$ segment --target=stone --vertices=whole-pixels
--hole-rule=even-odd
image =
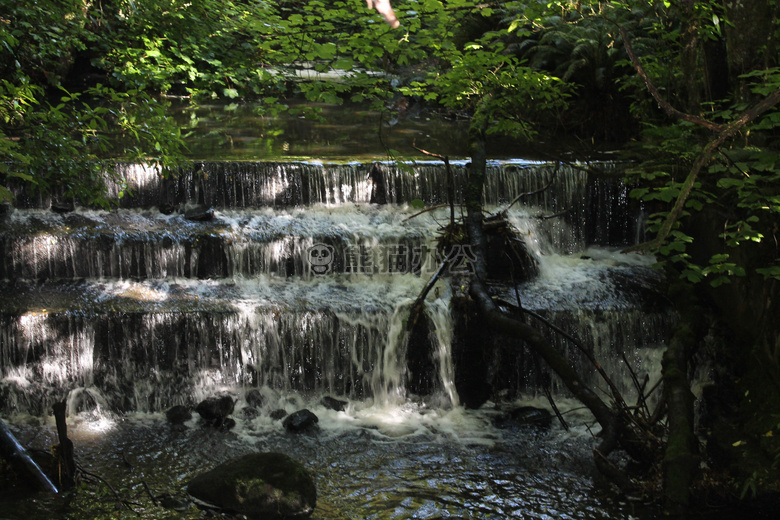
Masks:
[[[522,426],[532,426],[542,428],[550,428],[552,421],[552,414],[546,409],[529,406],[520,406],[509,411],[509,415],[513,423]]]
[[[273,411],[268,415],[274,420],[280,420],[286,417],[289,414],[283,409],[277,409]]]
[[[214,216],[214,209],[208,206],[200,204],[199,205],[186,206],[184,216],[187,220],[199,222],[205,222],[213,220]]]
[[[252,420],[258,417],[260,413],[257,409],[251,406],[247,406],[241,409],[241,413],[244,419],[248,420]]]
[[[349,403],[329,396],[326,396],[321,399],[320,403],[326,408],[336,411],[344,411]]]
[[[252,389],[246,393],[245,398],[248,405],[257,408],[262,408],[265,402],[265,398],[262,394],[258,389]]]
[[[175,405],[167,410],[165,413],[166,418],[168,422],[174,425],[178,425],[184,423],[192,418],[192,414],[189,408],[182,405]]]
[[[310,517],[316,506],[316,487],[313,479],[303,465],[282,453],[254,453],[237,458],[222,464],[209,471],[194,478],[187,487],[188,493],[197,500],[230,513],[269,520],[297,519]]]
[[[284,419],[283,425],[288,432],[295,432],[295,433],[311,431],[317,428],[318,418],[315,414],[307,409],[302,409],[291,414]]]
[[[209,397],[196,406],[195,411],[208,423],[214,426],[221,426],[226,417],[232,413],[235,405],[235,402],[231,396],[227,395],[216,397]]]

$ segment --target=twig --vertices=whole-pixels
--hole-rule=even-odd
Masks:
[[[569,213],[573,210],[573,208],[569,208],[567,209],[562,211],[554,214],[548,215],[538,215],[533,217],[533,218],[541,220],[546,220],[563,216]]]
[[[763,100],[744,112],[735,120],[725,127],[723,131],[705,147],[694,164],[690,172],[683,183],[673,208],[669,213],[656,238],[651,241],[626,249],[626,252],[658,249],[669,234],[683,209],[688,198],[693,189],[696,179],[701,170],[710,162],[713,153],[727,140],[738,132],[746,125],[764,112],[780,102],[780,88],[770,94]]]
[[[613,397],[618,405],[623,409],[627,408],[625,401],[615,385],[595,358],[576,338],[534,311],[522,308],[521,310],[541,321],[553,330],[569,340],[584,354],[599,373],[604,381],[610,388]]]
[[[628,370],[635,387],[636,387],[638,393],[637,402],[637,406],[642,408],[646,412],[646,416],[649,417],[650,413],[645,400],[643,393],[643,389],[639,382],[638,378],[627,358],[624,351],[621,351],[621,356]]]
[[[138,516],[141,515],[131,507],[130,502],[122,498],[109,482],[102,477],[96,474],[90,472],[79,466],[79,471],[84,474],[98,480],[108,487],[108,488],[114,495],[117,501],[122,503],[126,508]]]
[[[435,157],[441,159],[444,163],[447,176],[447,187],[448,201],[450,208],[450,224],[454,223],[455,219],[454,210],[455,203],[454,202],[454,181],[450,165],[448,156],[432,153],[420,148],[416,146],[415,142],[413,142],[413,148],[425,155]]]
[[[670,115],[693,123],[718,133],[717,137],[706,145],[693,165],[681,188],[678,196],[672,209],[664,222],[655,239],[626,249],[624,252],[643,251],[658,249],[670,233],[694,187],[696,179],[701,171],[710,161],[713,153],[728,139],[733,136],[745,126],[764,112],[780,102],[780,89],[775,90],[758,103],[741,113],[739,117],[727,125],[719,125],[695,116],[678,111],[669,105],[660,95],[655,87],[649,79],[634,53],[625,29],[618,27],[627,52],[637,70],[638,75],[642,78],[651,94],[665,111]]]
[[[152,501],[155,506],[159,505],[158,504],[156,497],[153,495],[149,487],[145,481],[141,481],[142,484],[148,495]]]
[[[423,303],[428,294],[436,283],[448,264],[455,250],[454,247],[442,262],[434,275],[429,280],[411,307],[409,318],[407,322],[407,330],[411,330],[416,323],[422,308]]]
[[[522,193],[516,196],[504,210],[501,211],[505,212],[508,210],[517,202],[523,198],[541,193],[545,191],[550,188],[552,184],[556,177],[560,167],[560,162],[556,162],[556,167],[552,174],[548,183],[540,189],[529,192]]]
[[[415,218],[420,215],[433,210],[438,209],[449,206],[449,204],[444,203],[446,204],[440,204],[426,208],[404,219],[403,222],[405,222],[414,218]]]

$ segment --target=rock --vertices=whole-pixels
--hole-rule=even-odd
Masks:
[[[277,409],[273,411],[268,415],[274,420],[280,420],[286,417],[289,414],[283,409]]]
[[[261,413],[255,408],[251,406],[247,406],[240,410],[242,415],[243,415],[244,419],[251,420],[257,418]]]
[[[221,430],[226,431],[230,430],[236,426],[236,421],[232,418],[228,417],[223,420],[218,426]]]
[[[210,397],[198,404],[195,410],[206,422],[214,426],[221,426],[226,417],[232,413],[236,402],[228,395],[224,395],[219,397]]]
[[[348,405],[348,401],[344,401],[328,396],[326,396],[321,399],[320,403],[326,408],[336,411],[344,411]]]
[[[212,220],[214,216],[214,209],[206,205],[199,204],[197,205],[189,206],[185,208],[184,218],[191,221],[204,222]]]
[[[316,504],[316,489],[313,479],[300,463],[281,453],[256,453],[237,458],[222,464],[211,470],[194,478],[187,487],[188,493],[196,499],[235,514],[245,515],[250,518],[261,518],[265,520],[276,520],[296,518],[308,518],[314,511]]]
[[[288,432],[303,432],[310,431],[316,428],[319,420],[315,414],[307,409],[302,409],[291,414],[284,419],[283,425]]]
[[[182,405],[175,405],[166,411],[165,415],[168,422],[174,425],[178,425],[184,423],[192,418],[192,414],[189,408]]]
[[[262,394],[258,389],[253,389],[246,393],[245,398],[247,404],[255,408],[262,408],[265,402],[265,398]]]
[[[190,502],[187,500],[179,498],[173,495],[168,494],[164,494],[157,497],[158,500],[161,507],[179,512],[183,512],[187,510],[190,506]]]
[[[509,416],[514,423],[521,426],[532,426],[542,428],[549,428],[552,422],[552,414],[546,409],[529,406],[522,406],[509,411]]]
[[[51,201],[51,210],[56,213],[69,213],[75,211],[75,202],[71,199],[56,199]]]

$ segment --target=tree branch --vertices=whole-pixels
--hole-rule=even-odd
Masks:
[[[718,136],[707,144],[695,162],[684,182],[675,204],[664,222],[655,239],[626,249],[624,252],[653,250],[659,248],[669,234],[682,211],[700,172],[710,161],[714,152],[727,140],[732,137],[746,125],[763,113],[780,102],[780,89],[777,89],[760,102],[747,110],[723,129]]]
[[[627,53],[639,76],[644,82],[649,92],[663,110],[672,117],[693,123],[715,132],[721,132],[725,129],[724,125],[717,124],[699,117],[679,111],[673,107],[663,98],[646,73],[632,47],[627,33],[623,27],[618,27]]]

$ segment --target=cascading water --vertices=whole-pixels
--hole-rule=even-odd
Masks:
[[[19,208],[0,220],[0,277],[5,297],[0,300],[0,412],[8,416],[47,416],[53,403],[67,398],[75,443],[98,460],[97,468],[109,472],[116,448],[138,453],[150,484],[164,487],[193,475],[204,465],[261,447],[286,450],[311,459],[321,475],[322,518],[425,518],[454,514],[496,518],[552,513],[546,495],[570,511],[582,510],[586,518],[607,518],[627,510],[585,498],[591,485],[576,463],[560,462],[560,471],[538,476],[555,452],[575,460],[588,456],[584,443],[567,444],[571,434],[559,432],[533,442],[541,454],[535,462],[500,446],[531,442],[518,431],[499,431],[491,423],[497,412],[490,404],[475,412],[463,410],[455,381],[471,366],[458,365],[451,287],[441,280],[426,301],[429,395],[413,395],[410,389],[408,314],[413,302],[442,259],[433,238],[450,214],[445,208],[415,216],[416,198],[428,205],[445,203],[447,177],[442,164],[425,162],[399,168],[391,164],[241,163],[201,162],[172,179],[163,179],[154,169],[132,165],[117,165],[134,194],[112,213],[81,208],[61,215],[44,209],[49,202],[19,193]],[[612,373],[628,395],[633,387],[626,361],[640,378],[653,373],[672,317],[655,291],[659,281],[644,260],[589,245],[612,246],[634,242],[640,226],[622,183],[592,176],[583,168],[504,160],[489,165],[484,202],[497,211],[525,193],[508,213],[539,266],[539,278],[496,290],[504,302],[515,300],[572,335]],[[484,338],[491,398],[529,396],[545,385],[565,403],[569,401],[559,382],[538,370],[532,356],[510,340]],[[212,436],[229,434],[197,428],[194,418],[186,432],[173,439],[159,414],[175,404],[192,405],[211,395],[226,392],[236,397],[238,425],[215,451]],[[268,413],[280,408],[288,412],[307,406],[320,416],[321,440],[289,438]],[[530,317],[584,374],[594,370],[570,342]],[[461,200],[468,163],[454,161],[454,193]],[[336,412],[318,404],[324,394],[348,400],[347,410]],[[253,414],[245,397],[250,389],[260,389],[265,401]],[[195,206],[212,209],[212,219],[187,218]],[[18,434],[34,443],[37,433],[22,419]],[[378,189],[386,205],[370,204]],[[160,473],[159,460],[167,460],[172,470]],[[528,499],[529,486],[541,489]],[[599,385],[595,372],[586,379]],[[338,504],[346,492],[348,505]]]

